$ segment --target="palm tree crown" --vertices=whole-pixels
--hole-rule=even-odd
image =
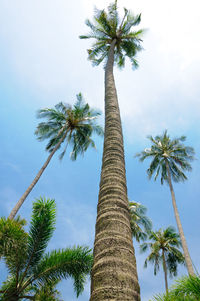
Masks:
[[[185,135],[178,138],[171,139],[167,133],[166,129],[163,134],[159,136],[159,135],[154,138],[152,136],[148,136],[148,138],[152,143],[151,147],[146,149],[140,153],[136,154],[140,159],[140,161],[144,161],[147,158],[153,158],[153,159],[147,171],[147,173],[150,179],[154,173],[155,175],[154,179],[155,181],[160,174],[162,185],[164,181],[168,182],[168,178],[166,162],[168,163],[171,176],[174,181],[177,182],[186,180],[187,178],[184,171],[191,171],[191,167],[190,163],[194,158],[194,150],[192,147],[186,146],[183,143],[186,139]]]
[[[17,301],[21,299],[27,299],[34,300],[34,294],[38,295],[45,288],[54,286],[60,280],[70,277],[74,280],[74,286],[77,296],[82,292],[86,277],[90,272],[93,259],[89,249],[85,247],[68,248],[55,250],[45,253],[46,249],[55,229],[55,201],[39,199],[33,205],[33,213],[29,233],[26,233],[21,222],[20,224],[15,220],[0,218],[0,257],[4,259],[9,272],[9,276],[0,289],[0,297],[2,301]]]
[[[66,152],[67,147],[70,143],[72,147],[71,158],[72,160],[76,160],[78,154],[83,154],[87,150],[89,146],[95,147],[95,144],[91,137],[94,132],[99,135],[103,135],[102,127],[96,124],[96,120],[100,113],[98,111],[91,109],[88,104],[84,104],[82,95],[80,92],[77,96],[77,101],[73,107],[68,104],[59,103],[52,109],[43,109],[38,111],[38,118],[46,118],[46,122],[41,122],[37,127],[35,133],[40,141],[47,139],[49,139],[46,149],[50,153],[47,159],[40,169],[32,182],[11,211],[9,218],[13,219],[29,194],[38,181],[57,150],[61,147],[64,142],[66,142],[64,149],[60,155],[60,159],[62,159]]]
[[[95,9],[94,23],[90,22],[87,18],[86,24],[92,31],[87,35],[81,35],[80,38],[85,39],[92,38],[96,40],[91,49],[88,49],[89,58],[93,63],[95,65],[99,65],[102,61],[107,60],[110,47],[112,42],[115,40],[114,61],[117,63],[118,67],[124,67],[125,63],[125,56],[128,56],[131,61],[133,67],[136,68],[138,67],[138,63],[135,57],[138,51],[142,50],[141,43],[141,37],[144,30],[141,29],[133,32],[131,28],[139,24],[141,20],[141,15],[134,15],[128,10],[124,7],[124,16],[120,21],[119,15],[117,9],[117,1],[116,1],[108,6],[108,11]]]
[[[159,270],[161,262],[162,264],[165,275],[166,285],[166,290],[168,290],[167,279],[167,270],[171,276],[177,276],[177,267],[178,263],[184,263],[184,257],[179,248],[181,247],[181,243],[179,235],[175,231],[174,227],[169,227],[164,230],[160,229],[157,231],[151,231],[149,238],[152,242],[147,243],[147,242],[143,243],[140,247],[141,252],[145,252],[150,247],[150,255],[146,258],[144,267],[147,267],[148,262],[154,263],[154,274],[156,275]]]
[[[37,114],[38,118],[46,118],[46,121],[39,123],[35,132],[39,141],[49,139],[46,149],[47,151],[52,152],[58,143],[62,140],[62,142],[66,141],[66,145],[64,149],[60,155],[60,159],[62,159],[66,151],[68,144],[71,144],[72,148],[71,157],[72,160],[76,160],[78,153],[82,154],[86,151],[89,146],[95,147],[95,144],[91,137],[93,133],[97,133],[99,135],[103,135],[103,131],[101,127],[95,123],[97,118],[101,113],[98,111],[90,108],[89,105],[84,103],[83,98],[80,92],[77,96],[77,100],[72,109],[72,106],[61,102],[51,109],[43,109],[39,110]]]
[[[148,235],[152,229],[152,223],[150,219],[146,215],[147,208],[141,204],[136,202],[129,202],[129,207],[131,219],[130,221],[131,227],[132,236],[136,239],[137,242],[143,241],[147,239]]]

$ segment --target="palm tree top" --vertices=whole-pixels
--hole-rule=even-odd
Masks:
[[[183,181],[187,179],[186,175],[185,175],[184,171],[191,171],[192,169],[190,162],[194,159],[194,155],[195,153],[193,147],[185,146],[183,142],[186,140],[186,136],[182,136],[177,138],[171,138],[168,134],[166,129],[162,135],[158,135],[154,137],[152,136],[146,136],[151,142],[152,144],[150,148],[146,148],[145,150],[135,155],[140,158],[138,159],[143,162],[146,158],[153,158],[149,168],[148,167],[147,173],[150,179],[154,173],[155,175],[154,180],[156,180],[160,173],[161,179],[161,185],[164,181],[168,182],[166,162],[168,163],[170,171],[172,178],[175,182]]]
[[[160,246],[165,250],[166,250],[166,248],[169,244],[170,242],[170,245],[174,245],[178,247],[181,247],[181,243],[179,235],[176,231],[174,227],[170,226],[163,230],[161,227],[158,231],[155,232],[153,231],[152,230],[149,236],[149,238],[156,242],[159,242]]]
[[[101,115],[101,112],[97,110],[91,109],[88,103],[84,103],[83,95],[80,93],[76,95],[77,99],[73,107],[72,105],[61,102],[56,105],[55,104],[55,108],[45,108],[38,111],[37,116],[39,118],[45,118],[46,121],[39,123],[35,132],[36,136],[39,141],[49,140],[45,150],[52,152],[61,139],[66,138],[62,141],[66,143],[64,149],[59,158],[62,159],[65,154],[68,145],[71,144],[72,147],[71,158],[74,161],[79,153],[83,154],[89,146],[95,148],[95,144],[91,137],[93,133],[103,136],[103,132],[102,127],[96,123],[96,119]]]
[[[125,66],[125,56],[129,57],[131,61],[133,68],[138,68],[138,63],[135,57],[137,53],[142,50],[141,42],[143,42],[141,38],[144,31],[143,29],[135,30],[137,31],[132,30],[133,27],[139,25],[141,18],[141,14],[135,15],[130,11],[124,8],[124,14],[122,18],[119,17],[117,6],[117,1],[109,5],[107,11],[103,9],[104,10],[95,9],[95,13],[93,23],[88,19],[86,21],[86,25],[90,28],[91,32],[87,35],[81,35],[80,38],[83,39],[87,39],[91,38],[95,40],[94,45],[93,43],[92,48],[88,49],[89,60],[91,60],[94,65],[99,65],[103,61],[107,59],[108,54],[111,44],[115,39],[115,45],[114,60],[120,68]]]
[[[149,248],[151,252],[150,254],[145,261],[145,265],[143,266],[147,267],[147,263],[149,262],[154,263],[154,274],[156,275],[159,269],[159,265],[162,261],[163,260],[161,251],[165,251],[166,260],[166,264],[171,276],[176,276],[177,274],[177,263],[183,263],[185,262],[184,257],[182,253],[179,249],[183,247],[182,246],[179,234],[175,231],[174,227],[170,226],[165,229],[160,229],[157,231],[151,231],[149,235],[149,239],[153,242],[146,242],[140,245],[140,249],[141,253],[145,252]]]

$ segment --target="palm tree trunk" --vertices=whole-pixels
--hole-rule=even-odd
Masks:
[[[140,291],[137,274],[135,257],[131,234],[130,221],[130,217],[128,205],[125,166],[123,140],[120,115],[113,73],[114,55],[114,49],[116,40],[113,40],[109,51],[107,64],[105,71],[105,128],[104,145],[99,197],[97,212],[96,230],[94,248],[94,262],[91,277],[91,294],[90,301],[117,300],[125,300],[140,301]]]
[[[163,263],[163,267],[165,279],[165,284],[166,292],[168,295],[168,287],[167,274],[167,270],[165,256],[164,250],[162,248],[162,253]]]
[[[195,275],[191,259],[188,249],[187,244],[183,230],[179,214],[178,209],[176,203],[175,195],[172,184],[171,178],[171,174],[169,166],[167,159],[165,159],[166,163],[167,173],[168,177],[168,181],[172,198],[172,202],[174,210],[176,221],[180,236],[184,254],[185,259],[187,268],[189,275],[195,276]]]
[[[53,150],[50,154],[40,170],[39,171],[34,179],[30,185],[22,196],[12,210],[9,216],[7,217],[10,219],[14,219],[17,213],[27,197],[40,178],[55,153],[59,148],[61,144],[64,140],[68,132],[66,130],[66,134],[64,134],[60,141],[57,144]],[[61,130],[63,130],[67,127],[65,127]],[[58,134],[59,135],[61,132]]]

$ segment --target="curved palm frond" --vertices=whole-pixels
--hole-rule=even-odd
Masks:
[[[53,281],[53,282],[70,277],[74,278],[74,288],[77,294],[77,296],[83,291],[84,285],[86,279],[86,275],[90,272],[92,264],[92,259],[91,250],[86,247],[81,247],[77,247],[59,250],[55,250],[51,252],[46,254],[37,266],[36,270],[35,268],[33,279],[30,279],[30,283],[34,281],[35,286],[42,286],[49,282]]]
[[[172,285],[171,294],[175,297],[183,298],[186,297],[196,298],[193,300],[200,300],[200,278],[197,276],[185,276],[181,278],[177,280],[173,286]]]
[[[159,294],[155,296],[152,300],[153,301],[199,301],[200,299],[200,278],[196,276],[185,276],[175,281],[175,282],[172,286],[168,294]]]

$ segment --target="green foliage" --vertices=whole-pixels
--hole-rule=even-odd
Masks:
[[[148,262],[154,264],[154,275],[156,275],[159,270],[161,264],[163,264],[163,252],[164,254],[166,263],[166,267],[171,277],[177,275],[177,270],[178,264],[184,264],[184,259],[183,255],[179,249],[181,246],[181,242],[179,236],[175,231],[174,227],[169,227],[164,230],[160,229],[154,232],[152,230],[149,235],[149,239],[153,242],[143,243],[140,247],[141,252],[146,252],[150,248],[150,255],[146,258],[144,266],[147,267]]]
[[[172,178],[175,182],[183,181],[187,179],[186,174],[185,176],[184,171],[191,171],[191,167],[190,163],[194,158],[194,148],[186,146],[183,143],[186,139],[185,135],[178,138],[171,139],[167,133],[166,129],[163,134],[154,138],[152,136],[148,136],[148,138],[152,143],[151,147],[146,149],[140,153],[136,154],[142,163],[146,158],[151,158],[153,159],[151,163],[149,168],[146,170],[150,180],[154,173],[155,175],[154,179],[155,181],[160,174],[161,180],[162,185],[164,181],[168,182],[166,163],[168,161],[170,171]]]
[[[46,118],[46,121],[39,123],[35,132],[39,141],[49,140],[45,150],[52,152],[59,143],[61,141],[66,143],[64,149],[59,156],[61,160],[65,154],[67,147],[69,144],[72,146],[71,159],[76,160],[78,154],[84,154],[88,147],[90,146],[94,148],[95,144],[91,137],[95,133],[101,136],[103,135],[103,131],[101,127],[96,123],[96,119],[99,117],[100,113],[99,111],[91,109],[87,103],[85,104],[81,92],[76,96],[77,100],[73,107],[69,104],[65,104],[61,102],[52,109],[45,108],[38,111],[37,118]]]
[[[0,299],[3,301],[16,301],[25,297],[32,298],[36,295],[39,300],[43,301],[59,300],[57,299],[41,299],[44,294],[44,288],[48,291],[56,285],[58,281],[71,277],[74,281],[74,289],[78,297],[83,290],[86,277],[90,272],[93,259],[89,248],[80,246],[72,248],[67,248],[60,250],[54,250],[48,253],[44,254],[46,249],[55,229],[55,217],[56,209],[54,200],[45,199],[39,198],[33,205],[33,210],[31,223],[29,233],[26,233],[23,227],[25,222],[19,219],[13,220],[2,218],[0,220],[0,255],[4,260],[9,271],[9,275],[7,279],[3,284],[0,290]]]
[[[40,198],[33,205],[33,210],[31,224],[29,232],[28,243],[28,248],[27,252],[29,260],[28,264],[30,269],[31,267],[35,267],[40,260],[46,249],[55,229],[56,217],[55,200],[48,200]]]
[[[64,301],[60,299],[60,292],[55,288],[58,282],[57,280],[55,283],[51,283],[51,285],[46,284],[46,285],[40,288],[39,291],[36,287],[35,289],[33,287],[33,291],[35,290],[35,294],[34,297],[35,297],[34,301]]]
[[[175,281],[175,283],[171,288],[168,294],[159,294],[155,296],[152,300],[153,301],[199,301],[200,299],[200,278],[197,276],[185,276]]]
[[[130,224],[131,222],[131,227],[132,235],[137,241],[138,242],[143,241],[147,239],[148,235],[152,229],[152,223],[150,219],[146,216],[146,211],[147,211],[146,207],[139,203],[135,202],[129,202],[129,208],[131,217]]]
[[[18,219],[16,220],[5,219],[3,216],[1,219],[0,217],[0,256],[5,262],[10,273],[15,274],[17,274],[19,270],[23,268],[26,260],[27,254],[27,247],[28,235],[23,228],[23,225],[25,225],[25,220]]]
[[[141,42],[142,42],[141,38],[144,30],[140,29],[141,30],[132,31],[132,28],[140,24],[141,19],[141,15],[134,15],[128,10],[124,7],[124,14],[121,20],[120,20],[117,8],[117,1],[109,5],[107,11],[95,9],[95,13],[93,23],[89,20],[86,20],[86,24],[90,29],[90,33],[87,35],[81,35],[80,38],[85,39],[91,38],[95,40],[94,44],[92,46],[88,51],[89,58],[93,63],[94,65],[98,65],[102,62],[107,59],[107,58],[111,43],[115,40],[115,46],[114,59],[120,69],[125,66],[125,57],[127,56],[131,61],[133,68],[138,68],[138,63],[135,57],[137,53],[142,50]]]
[[[200,300],[200,278],[196,276],[186,276],[177,280],[175,285],[172,287],[171,294],[173,296],[176,298],[183,298],[182,300],[186,300],[184,298],[194,298],[194,300]]]

